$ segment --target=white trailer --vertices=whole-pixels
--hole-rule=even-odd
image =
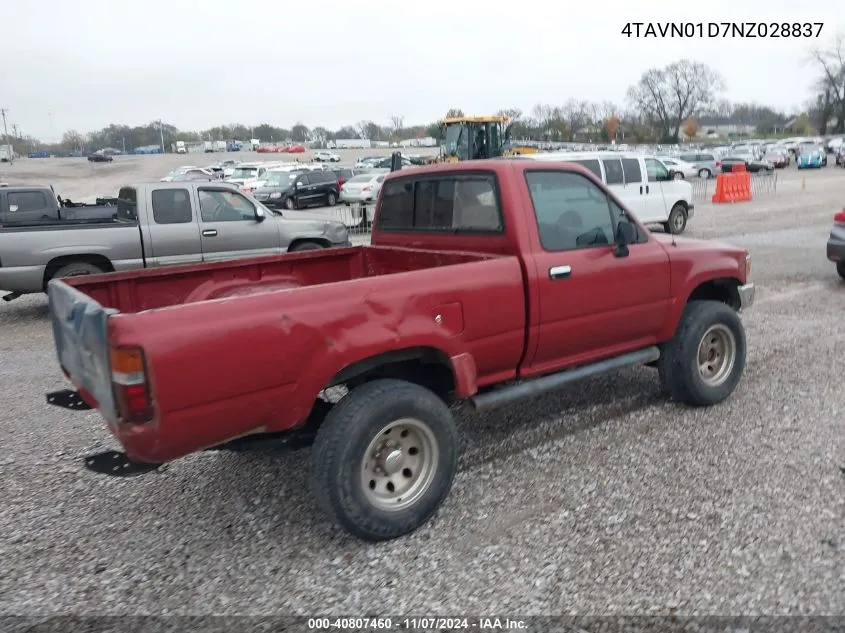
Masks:
[[[369,149],[373,147],[373,143],[368,139],[362,139],[336,139],[334,142],[334,149]]]
[[[4,144],[0,146],[0,161],[5,162],[13,162],[15,157],[13,147],[11,144]]]

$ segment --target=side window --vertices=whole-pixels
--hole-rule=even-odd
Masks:
[[[623,158],[621,162],[623,170],[625,183],[641,183],[643,179],[639,161],[637,158]]]
[[[28,192],[9,192],[8,197],[9,211],[10,215],[15,213],[36,212],[48,209],[47,199],[43,192],[37,191],[30,191]]]
[[[679,157],[681,161],[693,163],[699,160],[707,160],[700,155],[692,154],[681,154]]]
[[[193,221],[193,216],[188,189],[160,189],[153,191],[151,195],[153,216],[154,220],[157,224],[174,224],[189,223]]]
[[[303,171],[298,173],[296,180],[296,182],[300,183],[304,186],[305,185],[311,184],[312,181],[309,174]]]
[[[407,180],[393,181],[385,184],[378,222],[379,230],[432,230],[501,231],[503,226],[494,180],[487,176],[463,175],[417,181]]]
[[[702,154],[697,156],[697,161],[708,162],[714,162],[715,158],[711,155],[706,154]],[[697,162],[695,161],[690,161],[693,162]]]
[[[579,174],[557,171],[528,171],[526,176],[539,231],[541,244],[546,251],[562,251],[601,245],[608,245],[614,242],[614,233],[608,197],[594,184]]]
[[[646,158],[645,163],[649,182],[665,181],[669,179],[668,171],[664,165],[656,159],[650,158]]]
[[[620,221],[620,220],[629,222],[633,230],[635,237],[634,243],[643,243],[647,241],[647,236],[639,226],[634,222],[628,219],[627,215],[612,199],[608,198],[609,207],[615,234],[615,229]]]
[[[593,173],[600,181],[603,178],[600,167],[598,159],[590,159],[586,160],[575,160],[570,162],[578,164],[584,167]]]
[[[606,174],[606,185],[623,184],[624,182],[622,164],[620,159],[604,159],[603,162]]]
[[[199,199],[202,221],[207,222],[250,221],[255,221],[255,208],[245,197],[237,193],[230,191],[199,189]]]

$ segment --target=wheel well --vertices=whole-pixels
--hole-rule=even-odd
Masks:
[[[689,208],[689,206],[687,202],[683,200],[678,200],[672,205],[672,209],[679,205],[683,207],[685,212],[688,212]]]
[[[330,243],[326,239],[320,238],[299,238],[292,241],[288,247],[288,251],[291,251],[297,246],[304,243],[314,243],[318,244],[323,247],[329,247]]]
[[[404,380],[430,389],[449,404],[456,386],[452,366],[447,356],[439,350],[427,346],[389,352],[356,362],[337,373],[326,387],[345,385],[350,389],[363,383],[377,379],[392,378]]]
[[[740,299],[738,289],[739,283],[736,279],[730,278],[722,278],[708,281],[703,283],[694,289],[687,301],[700,300],[712,300],[719,301],[726,304],[735,310],[739,310],[740,306]]]
[[[114,268],[110,260],[106,257],[102,255],[92,254],[76,254],[57,257],[48,262],[44,272],[43,285],[46,289],[47,282],[63,267],[71,263],[79,262],[91,264],[101,269],[105,272],[114,272]]]

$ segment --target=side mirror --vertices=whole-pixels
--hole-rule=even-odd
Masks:
[[[616,248],[613,254],[618,257],[625,257],[629,255],[628,245],[634,243],[636,239],[636,235],[633,226],[625,217],[618,222],[616,230]]]
[[[296,187],[298,188],[304,186],[302,181],[297,181],[295,184]]]
[[[266,216],[263,208],[259,207],[256,207],[255,214],[255,218],[257,222],[262,222],[265,218]]]

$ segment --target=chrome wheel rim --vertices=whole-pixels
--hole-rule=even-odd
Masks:
[[[726,382],[732,371],[735,364],[737,344],[734,334],[726,325],[718,324],[710,327],[705,333],[700,342],[698,350],[698,367],[701,378],[706,385],[716,387]]]
[[[677,212],[673,220],[673,227],[675,230],[677,232],[683,229],[685,223],[684,214],[681,210],[681,212]]]
[[[435,437],[428,425],[418,419],[402,418],[383,427],[369,444],[361,464],[361,487],[368,502],[379,509],[387,511],[400,511],[416,503],[429,489],[434,479],[439,456],[439,448]]]

